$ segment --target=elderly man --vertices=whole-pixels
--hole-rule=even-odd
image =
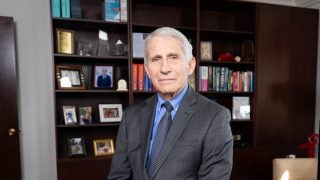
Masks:
[[[145,43],[145,70],[157,91],[155,95],[145,101],[141,102],[126,109],[123,116],[121,124],[119,128],[115,153],[113,157],[112,166],[109,174],[108,179],[113,180],[127,179],[142,180],[152,179],[157,180],[196,180],[200,179],[215,180],[224,180],[230,178],[232,165],[233,140],[229,123],[230,119],[230,114],[229,110],[197,93],[190,87],[187,82],[188,76],[192,74],[196,65],[196,61],[192,54],[192,47],[185,36],[177,30],[168,27],[164,27],[156,30],[147,37]]]

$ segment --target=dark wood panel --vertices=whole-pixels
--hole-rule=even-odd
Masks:
[[[234,155],[233,162],[233,169],[231,177],[232,180],[252,180],[254,179],[255,161],[255,152],[253,148],[245,148],[241,149],[234,149],[234,152],[233,157]]]
[[[111,162],[110,158],[97,158],[93,159],[89,159],[64,161],[58,161],[58,179],[61,180],[106,180],[111,166]]]
[[[317,22],[317,14],[309,10],[281,6],[267,5],[258,5],[257,32],[257,45],[256,92],[259,96],[256,99],[256,118],[258,123],[256,125],[256,140],[257,146],[284,146],[303,143],[308,135],[313,132],[314,121],[315,91],[316,54],[317,24],[312,22]]]
[[[20,180],[21,178],[20,155],[19,133],[18,120],[17,92],[16,66],[14,26],[14,22],[12,17],[4,17],[0,16],[0,83],[1,81],[0,90],[0,112],[1,116],[0,121],[0,142],[1,146],[0,153],[0,159],[1,179]],[[8,135],[8,129],[14,129],[15,133],[11,136]]]

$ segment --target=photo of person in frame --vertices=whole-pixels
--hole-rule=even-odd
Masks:
[[[113,86],[113,67],[111,66],[96,66],[95,69],[95,82],[94,87],[99,88],[112,88]]]
[[[83,145],[83,139],[79,137],[80,138],[72,138],[69,140],[70,150],[70,154],[71,156],[78,155],[84,155],[85,153],[85,151]]]
[[[104,117],[107,118],[118,118],[119,117],[119,113],[118,108],[105,108],[104,111]]]

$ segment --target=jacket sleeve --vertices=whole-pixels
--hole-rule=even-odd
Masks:
[[[132,179],[132,172],[128,157],[127,146],[128,146],[128,142],[126,130],[126,119],[127,111],[125,110],[123,114],[122,120],[119,128],[117,137],[115,153],[112,160],[111,167],[108,177],[108,180],[127,180]]]
[[[199,180],[226,180],[230,179],[232,169],[233,159],[233,141],[232,134],[230,126],[230,121],[231,117],[229,109],[224,108],[218,112],[216,116],[214,116],[205,137],[204,141],[202,157],[202,162],[198,172]]]

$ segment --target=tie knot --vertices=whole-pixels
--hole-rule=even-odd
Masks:
[[[167,111],[171,112],[174,108],[172,106],[169,101],[167,101],[163,103],[162,106],[166,108],[166,112]]]

